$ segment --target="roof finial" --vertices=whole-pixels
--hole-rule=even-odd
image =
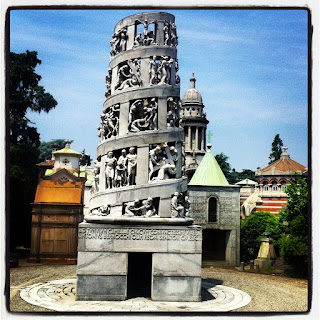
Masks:
[[[70,145],[71,141],[68,139],[65,140],[66,144],[65,148],[70,149]]]
[[[283,152],[286,152],[288,148],[287,146],[283,146],[282,148]]]
[[[190,88],[195,88],[195,84],[196,80],[194,76],[194,73],[192,73],[192,77],[190,79]]]
[[[208,139],[207,148],[209,150],[211,150],[211,145],[212,147],[211,142],[211,136],[213,135],[210,130],[207,132]]]

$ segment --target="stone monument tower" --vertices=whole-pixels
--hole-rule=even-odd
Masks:
[[[195,171],[200,163],[206,152],[205,150],[206,142],[206,134],[207,124],[210,122],[206,119],[206,115],[204,111],[204,106],[200,92],[195,87],[196,80],[193,72],[190,81],[190,87],[183,96],[181,112],[181,125],[184,129],[185,143],[186,169],[186,173],[189,181],[190,181]]]
[[[152,300],[169,301],[199,301],[201,285],[201,249],[202,235],[200,227],[192,225],[193,221],[189,216],[190,203],[187,194],[187,179],[184,174],[183,130],[180,126],[180,80],[177,74],[178,68],[177,50],[178,40],[174,16],[168,13],[152,12],[133,15],[122,20],[117,24],[111,41],[110,60],[106,81],[107,90],[99,127],[100,144],[98,145],[94,171],[95,180],[90,201],[90,212],[79,226],[79,237],[76,299],[81,300],[122,300],[136,296],[149,296]]]

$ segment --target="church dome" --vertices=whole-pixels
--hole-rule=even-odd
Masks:
[[[202,104],[202,97],[200,93],[196,88],[195,90],[195,84],[196,80],[194,76],[194,73],[192,73],[192,77],[190,79],[190,87],[186,92],[183,97],[182,102],[182,104]]]

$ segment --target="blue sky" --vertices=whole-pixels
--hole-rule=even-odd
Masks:
[[[273,139],[278,132],[287,148],[291,158],[306,166],[308,157],[308,55],[308,18],[307,11],[301,10],[160,10],[169,12],[175,15],[179,41],[178,49],[179,73],[181,80],[181,99],[189,86],[189,80],[193,71],[197,80],[196,87],[202,95],[209,123],[208,128],[213,134],[211,141],[214,154],[222,152],[228,156],[231,166],[237,170],[262,168],[267,165]],[[116,22],[129,15],[147,10],[13,10],[10,16],[10,50],[17,53],[34,50],[38,51],[38,56],[42,63],[35,71],[42,76],[41,85],[58,100],[58,106],[47,114],[30,113],[28,117],[36,123],[42,141],[59,138],[75,140],[71,148],[80,152],[84,149],[95,159],[97,146],[99,142],[97,127],[99,123],[104,99],[105,81],[109,60],[110,41]]]

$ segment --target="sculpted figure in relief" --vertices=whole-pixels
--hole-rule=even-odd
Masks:
[[[152,180],[152,177],[155,172],[160,169],[160,156],[161,148],[158,146],[153,149],[150,150],[149,155],[149,180]]]
[[[125,216],[131,217],[136,216],[141,216],[141,210],[140,201],[136,199],[137,200],[131,201],[133,202],[128,202],[125,207]]]
[[[150,197],[145,200],[142,201],[144,214],[145,217],[158,217],[157,211],[153,203],[153,199]]]
[[[116,165],[117,161],[115,157],[113,156],[113,152],[111,151],[109,151],[107,155],[107,157],[105,161],[105,167],[106,185],[107,189],[111,189],[114,186],[115,170]]]
[[[121,105],[117,104],[105,109],[101,115],[101,126],[98,127],[99,132],[98,136],[100,136],[101,140],[102,141],[118,134],[119,124],[119,116],[120,106]]]
[[[135,153],[135,148],[130,146],[129,153],[127,156],[128,162],[128,176],[127,181],[128,179],[128,185],[135,185],[136,170],[137,162],[137,156]]]
[[[175,101],[174,101],[173,97],[168,97],[167,102],[167,126],[170,127],[178,127],[179,125],[178,105],[179,104]]]
[[[164,45],[167,46],[169,45],[170,36],[169,35],[169,26],[168,22],[165,22],[164,29],[163,27],[164,35]]]
[[[97,160],[95,160],[94,163],[94,167],[93,172],[94,180],[91,191],[93,192],[97,192],[99,189],[99,179],[101,164],[102,163]]]
[[[149,63],[149,72],[150,78],[149,85],[152,85],[157,84],[157,69],[156,56],[153,56]]]
[[[171,217],[175,218],[180,217],[185,217],[184,208],[184,207],[180,201],[179,200],[179,193],[177,192],[175,192],[172,198],[171,203]]]
[[[130,87],[139,86],[142,82],[141,78],[140,77],[140,61],[137,59],[127,61],[127,64],[122,65],[119,69],[118,72],[117,83],[115,87],[116,90],[120,90],[125,89]]]
[[[112,39],[110,42],[111,47],[110,52],[111,57],[116,55],[116,54],[126,50],[127,34],[127,29],[128,28],[124,27],[113,34]]]
[[[128,162],[126,151],[127,150],[123,149],[119,158],[118,159],[116,169],[115,187],[125,186],[127,183],[127,160]]]
[[[107,90],[106,90],[105,95],[106,99],[110,94],[111,96],[111,83],[112,75],[112,71],[113,70],[109,69],[105,79],[105,82]]]

